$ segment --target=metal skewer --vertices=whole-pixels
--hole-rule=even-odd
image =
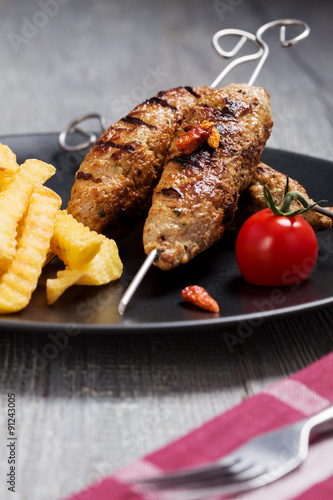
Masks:
[[[65,150],[70,152],[75,151],[79,151],[87,148],[95,143],[97,139],[96,135],[94,133],[90,133],[78,126],[78,124],[91,119],[98,119],[102,132],[106,131],[107,127],[105,118],[103,118],[100,114],[96,113],[89,113],[76,118],[60,133],[58,141],[60,146]],[[72,146],[67,143],[67,138],[70,134],[74,132],[82,136],[88,140],[82,143],[77,144]]]
[[[333,219],[333,211],[328,209],[328,208],[321,207],[317,205],[316,206],[312,208],[312,210],[317,212],[321,214],[329,217]]]
[[[217,32],[213,37],[212,42],[214,47],[220,56],[224,58],[230,58],[240,51],[240,50],[247,41],[251,41],[259,47],[259,50],[255,53],[239,57],[227,65],[227,66],[218,76],[211,85],[211,87],[216,88],[231,71],[238,65],[255,60],[264,55],[264,48],[261,42],[257,40],[256,36],[249,32],[243,30],[233,29],[225,29]],[[227,36],[239,36],[240,40],[231,51],[227,51],[222,48],[220,44],[220,39]],[[254,81],[255,70],[249,81]]]
[[[121,299],[118,306],[118,311],[120,315],[123,315],[127,306],[131,299],[141,282],[154,260],[157,254],[157,250],[153,249],[149,254],[145,260],[143,264],[138,271],[124,294]]]
[[[304,22],[299,20],[293,19],[284,19],[270,22],[266,24],[259,28],[256,34],[256,37],[263,47],[264,53],[257,66],[252,76],[253,82],[255,81],[267,59],[269,52],[269,48],[267,44],[262,37],[265,32],[269,29],[275,27],[280,26],[280,45],[286,48],[295,45],[303,40],[308,37],[310,33],[310,29],[308,25]],[[297,36],[292,39],[286,40],[286,25],[294,25],[303,27],[303,31]],[[253,85],[252,80],[250,80],[249,85]]]
[[[291,19],[284,19],[270,22],[260,27],[255,35],[243,30],[233,29],[227,29],[218,31],[214,36],[212,41],[215,48],[221,57],[228,58],[232,57],[237,54],[247,41],[251,41],[257,45],[260,49],[255,53],[240,57],[230,63],[220,74],[210,86],[216,88],[230,71],[240,64],[261,58],[248,82],[249,85],[253,85],[267,59],[269,52],[269,48],[262,38],[262,36],[267,30],[280,25],[280,45],[284,47],[289,47],[298,43],[309,35],[310,29],[308,25],[302,21]],[[156,257],[157,251],[153,249],[148,255],[137,273],[119,302],[118,309],[118,314],[123,315],[127,306]],[[220,39],[228,35],[240,37],[239,41],[231,51],[225,51],[220,44]],[[293,39],[286,40],[286,25],[295,25],[303,27],[303,32]]]

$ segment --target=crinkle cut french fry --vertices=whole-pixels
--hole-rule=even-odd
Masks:
[[[102,242],[101,250],[98,253],[85,268],[84,272],[77,282],[78,285],[103,285],[115,280],[119,279],[122,273],[123,266],[119,256],[118,249],[115,241],[99,234]]]
[[[52,305],[68,288],[77,283],[78,279],[82,276],[83,271],[79,269],[74,269],[72,270],[67,268],[57,272],[57,278],[51,279],[47,279],[46,284],[47,301],[49,305]]]
[[[27,209],[34,185],[42,184],[56,172],[54,167],[41,161],[32,159],[26,161],[19,169],[6,183],[0,193],[0,268],[3,272],[8,267],[15,254],[16,246],[17,225],[22,218]]]
[[[50,246],[52,252],[58,256],[65,264],[71,268],[80,268],[86,264],[97,254],[101,247],[101,240],[98,234],[79,222],[64,210],[58,213]]]
[[[60,197],[50,189],[41,185],[35,187],[30,199],[28,210],[25,215],[17,245],[16,253],[8,269],[2,276],[0,280],[0,313],[11,313],[19,311],[28,305],[32,294],[36,287],[45,260],[48,252],[56,215],[60,207],[61,201]]]
[[[83,267],[71,269],[68,265],[64,270],[58,271],[57,278],[47,280],[46,284],[48,305],[52,305],[71,285],[101,285],[106,284],[119,278],[122,274],[123,266],[119,256],[117,245],[114,240],[109,239],[102,235],[99,235],[101,243],[101,248],[95,257]]]
[[[16,156],[8,146],[0,143],[0,191],[9,178],[13,176],[18,170],[19,166],[16,161]]]

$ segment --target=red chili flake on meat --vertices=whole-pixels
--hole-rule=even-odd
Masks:
[[[212,312],[219,312],[219,306],[217,302],[213,299],[203,287],[195,285],[189,286],[182,290],[182,298],[186,301],[191,303],[205,310]]]

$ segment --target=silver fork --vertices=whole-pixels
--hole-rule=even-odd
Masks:
[[[175,498],[183,500],[197,500],[216,495],[222,495],[229,497],[239,493],[261,487],[277,480],[296,468],[305,460],[308,454],[310,436],[333,431],[333,405],[310,417],[268,433],[263,434],[247,442],[230,454],[217,461],[198,468],[190,468],[177,471],[160,476],[148,478],[138,481],[148,491],[155,491],[173,492],[174,494],[166,498]]]

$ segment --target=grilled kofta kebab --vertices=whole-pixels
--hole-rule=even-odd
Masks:
[[[208,87],[179,87],[168,91],[160,92],[154,97],[141,104],[105,132],[85,158],[77,174],[67,210],[78,220],[89,227],[110,237],[117,238],[126,235],[146,213],[150,207],[153,188],[159,180],[167,151],[172,135],[184,115],[197,101],[202,95],[207,95],[215,89]],[[256,198],[254,188],[261,181],[257,174],[251,185],[251,196],[244,195],[248,206],[241,202],[241,213],[236,222],[259,209],[263,202],[263,197]],[[330,227],[330,219],[311,211],[311,215],[303,214],[315,229]],[[282,174],[271,169],[270,186],[275,191],[280,188]],[[266,179],[261,175],[261,180]],[[231,228],[235,229],[236,223]]]
[[[280,205],[284,197],[287,176],[263,163],[259,163],[253,173],[251,182],[249,186],[240,196],[237,210],[233,221],[227,230],[238,231],[247,218],[259,211],[268,207],[264,195],[264,184],[268,186],[276,205]],[[315,231],[321,231],[329,229],[332,225],[332,218],[310,210],[300,215],[312,226]],[[296,180],[289,178],[289,190],[300,193],[307,200],[309,204],[315,203],[308,195],[304,187]],[[291,209],[296,210],[302,208],[301,204],[296,198],[291,204]]]
[[[160,180],[154,191],[152,205],[145,223],[143,235],[144,250],[148,256],[154,249],[157,253],[154,264],[163,270],[168,270],[188,261],[220,239],[225,229],[232,221],[236,211],[240,192],[245,190],[251,182],[253,171],[259,162],[262,151],[270,135],[273,124],[268,93],[264,89],[243,84],[233,85],[214,91],[199,100],[187,114],[172,140]],[[184,154],[179,148],[179,139],[199,127],[205,122],[213,124],[220,137],[218,147],[211,147],[205,140],[199,147],[189,154]]]
[[[94,230],[116,239],[127,234],[147,213],[151,203],[153,189],[159,180],[171,138],[187,111],[203,96],[214,90],[210,87],[179,87],[167,91],[163,91],[139,105],[126,116],[110,127],[101,136],[83,161],[77,173],[67,210],[80,222]]]

